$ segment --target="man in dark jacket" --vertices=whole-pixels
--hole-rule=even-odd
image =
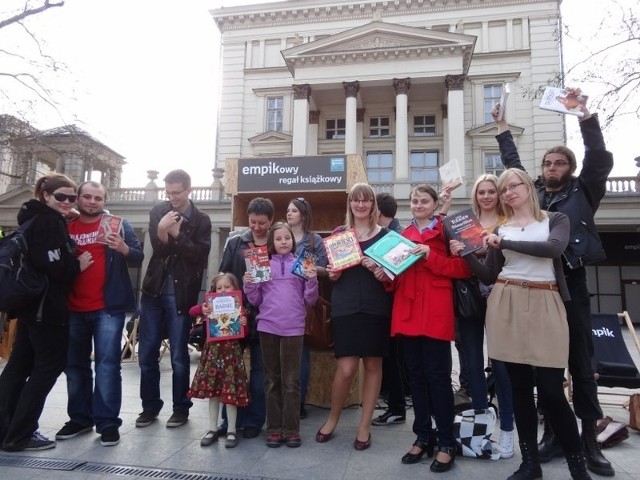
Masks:
[[[91,431],[94,424],[104,447],[119,444],[119,426],[123,423],[119,416],[122,400],[122,384],[120,364],[120,348],[126,312],[136,310],[136,300],[128,268],[140,266],[144,257],[142,245],[127,220],[111,216],[122,223],[119,230],[114,222],[115,230],[107,234],[103,226],[111,218],[103,214],[108,191],[98,182],[86,181],[78,187],[77,208],[80,216],[67,225],[70,236],[76,243],[78,252],[91,252],[93,263],[75,279],[68,298],[70,314],[70,337],[66,368],[68,399],[67,411],[70,419],[56,434],[56,440],[65,440]],[[95,387],[91,363],[92,350],[95,358]]]
[[[203,270],[206,266],[211,244],[211,222],[208,216],[196,208],[189,198],[191,191],[191,178],[184,170],[173,170],[164,178],[166,195],[169,200],[154,207],[150,213],[149,232],[153,253],[142,285],[141,312],[139,327],[139,363],[141,371],[140,393],[143,411],[136,420],[136,427],[146,427],[156,419],[164,403],[160,396],[160,374],[158,356],[162,340],[168,335],[173,373],[172,381],[173,413],[165,425],[170,428],[186,424],[192,403],[187,395],[190,379],[190,359],[188,349],[188,341],[190,326],[189,308],[197,303],[202,286]]]
[[[582,440],[588,468],[595,473],[606,476],[614,476],[614,471],[609,461],[603,456],[597,443],[596,423],[603,415],[597,396],[597,388],[591,361],[593,350],[591,326],[590,296],[587,285],[585,266],[597,263],[606,257],[595,226],[594,216],[606,191],[606,180],[613,167],[613,156],[607,150],[597,117],[583,107],[583,116],[579,118],[581,132],[585,148],[585,156],[580,174],[576,176],[577,163],[574,153],[565,146],[552,147],[544,154],[541,166],[542,174],[536,182],[541,209],[565,213],[571,220],[571,230],[569,244],[563,255],[564,271],[571,299],[565,303],[570,335],[569,358],[569,369],[573,383],[573,403],[576,415],[582,420]],[[517,168],[524,169],[505,118],[500,121],[493,114],[499,129],[497,137],[503,162],[507,168]],[[548,421],[545,421],[545,433],[539,445],[540,462],[547,462],[556,456],[562,456],[563,452]]]

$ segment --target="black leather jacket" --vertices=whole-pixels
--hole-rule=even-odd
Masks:
[[[606,180],[613,167],[613,155],[607,151],[597,116],[596,114],[579,123],[585,148],[585,155],[581,171],[577,177],[573,177],[563,189],[557,193],[547,210],[562,212],[570,218],[570,237],[569,244],[563,255],[563,261],[565,272],[602,261],[606,256],[594,222],[594,216],[606,191]],[[517,168],[525,170],[521,162],[510,130],[495,136],[499,144],[502,161],[507,168]],[[540,202],[543,206],[545,187],[540,177],[535,181]]]
[[[209,216],[198,210],[191,201],[192,214],[188,221],[183,222],[180,228],[180,232],[177,238],[169,237],[169,242],[165,244],[159,240],[157,232],[159,221],[173,208],[169,202],[164,202],[152,208],[150,213],[149,232],[153,253],[142,286],[143,293],[153,297],[158,297],[161,293],[169,273],[171,273],[174,281],[177,309],[178,315],[188,315],[189,308],[197,303],[202,284],[203,269],[206,267],[211,245],[211,222]]]

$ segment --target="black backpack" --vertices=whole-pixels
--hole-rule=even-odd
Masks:
[[[38,322],[42,319],[42,312],[44,300],[48,287],[48,277],[43,273],[36,270],[28,259],[28,247],[25,237],[25,233],[38,215],[36,215],[24,223],[12,234],[0,239],[0,297],[0,311],[11,313],[21,309],[30,304],[40,302],[37,317]]]

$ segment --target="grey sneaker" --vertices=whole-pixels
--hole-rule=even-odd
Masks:
[[[36,431],[32,435],[28,442],[24,445],[23,451],[38,451],[51,449],[56,447],[56,442],[49,439],[43,436],[40,432]]]
[[[84,426],[80,424],[73,421],[69,421],[56,433],[55,438],[58,440],[66,440],[77,436],[86,433],[90,432],[94,429],[92,425]]]
[[[166,424],[166,428],[174,428],[179,427],[187,423],[188,419],[188,413],[175,411],[174,412],[169,419]]]
[[[150,425],[155,421],[158,415],[157,413],[147,412],[148,411],[143,411],[136,420],[135,424],[137,428],[138,427],[146,427]]]

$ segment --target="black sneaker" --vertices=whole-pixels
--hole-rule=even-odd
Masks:
[[[51,449],[56,447],[56,442],[49,439],[43,436],[40,432],[36,431],[32,435],[22,450],[25,451],[38,451]]]
[[[77,436],[86,433],[90,432],[94,429],[92,425],[84,426],[80,424],[73,421],[69,421],[56,433],[55,438],[58,440],[66,440]]]
[[[120,439],[119,430],[117,426],[109,426],[104,429],[101,434],[101,446],[113,446],[118,445]]]
[[[372,425],[383,426],[395,424],[401,424],[405,423],[406,419],[405,415],[403,413],[402,415],[394,413],[388,410],[388,411],[372,420]]]
[[[167,422],[166,425],[167,428],[174,428],[179,427],[187,423],[188,419],[188,413],[175,411],[171,416]]]
[[[138,427],[146,427],[150,425],[155,421],[158,415],[157,413],[147,412],[148,411],[143,411],[136,420],[135,424],[137,428]]]

